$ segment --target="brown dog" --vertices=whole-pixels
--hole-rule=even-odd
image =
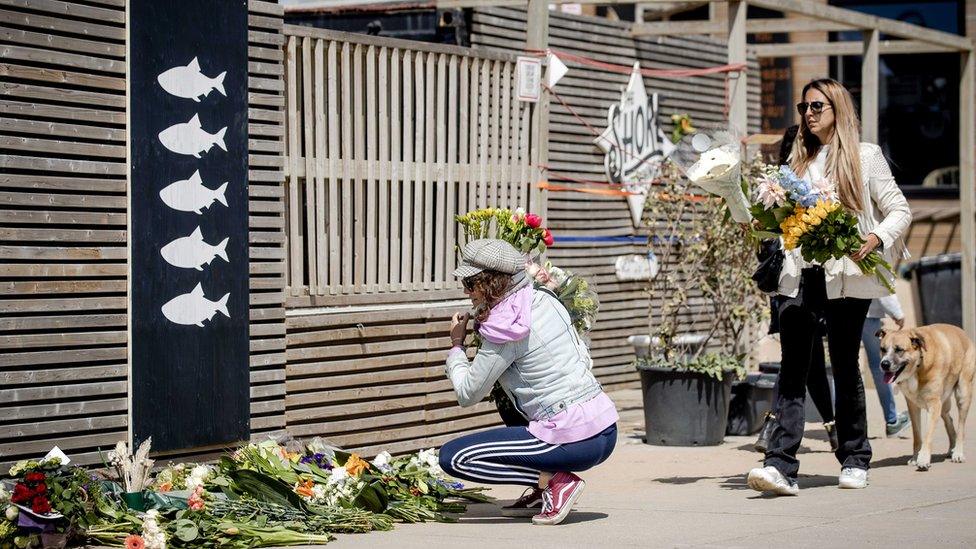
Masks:
[[[931,446],[937,418],[941,415],[948,435],[952,462],[964,462],[965,422],[973,396],[973,384],[976,373],[976,346],[963,330],[955,326],[946,324],[933,324],[910,329],[895,331],[880,330],[882,359],[880,364],[887,383],[898,383],[907,400],[913,434],[913,456],[908,463],[916,466],[918,470],[927,470],[931,464]],[[958,431],[949,413],[951,408],[950,397],[954,394],[958,410]],[[923,434],[921,413],[924,409],[927,413]]]

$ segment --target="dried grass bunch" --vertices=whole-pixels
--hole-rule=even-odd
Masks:
[[[125,441],[119,441],[113,451],[108,454],[110,464],[114,467],[124,490],[128,492],[140,492],[151,483],[150,473],[154,463],[148,456],[151,446],[151,436],[139,446],[134,455],[130,454]]]

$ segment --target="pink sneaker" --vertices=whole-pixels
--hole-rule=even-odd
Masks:
[[[543,488],[527,488],[525,492],[520,498],[510,505],[502,507],[501,512],[502,516],[509,517],[531,517],[537,514],[541,511],[543,504]]]
[[[584,481],[574,474],[566,472],[559,472],[554,475],[543,493],[543,507],[541,513],[533,517],[532,522],[537,525],[556,525],[563,521],[569,513],[585,487]]]

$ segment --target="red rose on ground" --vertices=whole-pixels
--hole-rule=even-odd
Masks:
[[[11,496],[11,502],[18,503],[28,501],[34,496],[33,491],[28,489],[27,487],[22,484],[17,484]]]
[[[546,246],[550,246],[554,243],[554,239],[549,230],[547,229],[543,229],[543,242],[544,242]]]
[[[43,482],[47,479],[44,474],[40,472],[33,472],[26,475],[25,481],[30,483]]]
[[[51,512],[51,506],[47,499],[42,496],[38,496],[33,499],[31,507],[32,511],[37,514],[46,514]]]
[[[525,222],[529,227],[533,228],[537,228],[541,226],[542,219],[539,215],[535,214],[525,214]]]

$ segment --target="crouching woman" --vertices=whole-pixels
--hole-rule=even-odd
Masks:
[[[440,466],[452,476],[480,483],[524,485],[530,487],[521,498],[501,510],[504,516],[531,516],[534,525],[554,525],[563,521],[582,492],[585,482],[574,473],[592,468],[608,459],[616,443],[618,415],[614,405],[592,374],[590,354],[574,330],[569,314],[555,295],[544,289],[534,289],[524,269],[525,257],[504,240],[484,239],[470,242],[462,250],[462,265],[455,271],[472,303],[476,329],[482,343],[472,362],[468,360],[463,345],[471,313],[454,313],[451,325],[452,348],[447,359],[447,373],[461,406],[472,406],[482,401],[497,380],[519,411],[530,421],[528,426],[504,427],[464,436],[446,443],[440,450]]]

